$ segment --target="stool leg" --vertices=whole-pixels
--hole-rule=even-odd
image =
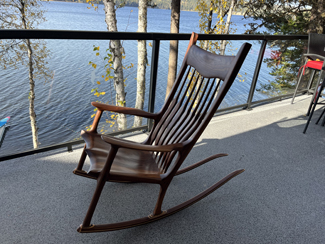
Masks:
[[[309,95],[310,94],[309,91],[311,89],[312,83],[313,80],[316,72],[316,70],[312,69],[312,73],[309,80],[307,88],[307,94]]]
[[[305,134],[311,119],[315,109],[316,105],[316,103],[313,104],[315,105],[313,105],[309,116],[303,132]]]
[[[322,126],[324,126],[325,124],[325,115],[322,122]],[[325,107],[324,110],[323,112],[325,112]]]
[[[312,97],[311,102],[306,115],[309,116],[310,112],[311,109],[314,102],[315,97],[317,92],[316,92],[319,85],[321,81],[321,77],[323,72],[322,70],[319,75],[319,77],[316,85],[315,90]],[[316,99],[316,105],[318,100],[319,99]]]
[[[291,104],[293,104],[295,97],[296,96],[299,85],[302,79],[302,74],[303,76],[304,71],[302,70],[299,76],[299,79],[298,79],[296,87],[292,98]]]
[[[317,124],[318,124],[325,112],[325,108],[324,108],[321,114],[316,123]],[[325,117],[324,118],[325,120]]]
[[[313,100],[312,100],[310,107],[313,104],[310,114],[304,129],[303,133],[305,134],[311,119],[314,112],[320,96],[321,96],[322,91],[325,85],[325,78],[324,80],[321,87],[319,92],[318,93],[316,92],[318,87],[317,85],[315,92],[314,93],[314,98],[316,93],[317,93],[316,99],[314,103]]]

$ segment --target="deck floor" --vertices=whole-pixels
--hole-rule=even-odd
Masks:
[[[71,174],[77,164],[81,151],[80,147],[69,153],[62,149],[7,161],[0,162],[0,201],[1,211],[0,244],[25,243],[112,243],[246,243],[251,244],[272,243],[325,243],[325,128],[314,123],[321,109],[318,109],[306,133],[302,133],[306,120],[305,114],[310,100],[308,96],[298,96],[293,105],[287,100],[255,107],[252,111],[241,110],[237,112],[227,113],[215,117],[189,156],[184,166],[189,165],[215,153],[228,153],[229,156],[217,159],[185,174],[175,177],[167,193],[163,207],[167,209],[191,198],[234,170],[244,168],[245,171],[212,194],[190,207],[172,216],[150,224],[119,231],[102,233],[80,234],[76,230],[83,220],[96,185],[96,181]],[[159,190],[157,185],[117,183],[107,183],[94,216],[93,223],[104,223],[120,221],[147,216],[153,209]],[[135,140],[145,139],[145,133],[131,137]]]

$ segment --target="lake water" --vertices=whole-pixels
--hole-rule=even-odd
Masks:
[[[36,85],[36,101],[35,105],[39,130],[39,139],[41,147],[73,140],[79,137],[80,130],[91,124],[93,109],[90,102],[98,99],[91,93],[91,89],[97,87],[96,80],[102,81],[106,85],[106,93],[101,100],[106,101],[110,100],[110,89],[113,85],[102,80],[101,75],[104,74],[102,60],[92,51],[94,46],[100,46],[101,51],[108,49],[108,41],[80,40],[47,40],[47,47],[52,53],[49,63],[49,67],[55,74],[53,79],[46,83],[39,81]],[[28,94],[29,88],[27,71],[25,67],[18,69],[6,69],[0,68],[1,90],[0,119],[11,115],[10,125],[11,127],[0,150],[0,155],[4,155],[32,149],[32,140],[28,109]],[[103,7],[99,5],[99,12],[88,8],[89,4],[61,2],[41,2],[47,10],[45,15],[48,21],[42,24],[38,29],[75,30],[107,31]],[[236,81],[230,91],[222,105],[224,107],[239,104],[246,102],[260,46],[258,42],[251,42],[253,47],[240,72],[244,76],[245,82]],[[137,41],[123,41],[126,57],[124,65],[135,64],[133,69],[125,70],[127,99],[126,105],[131,107],[135,105],[136,83]],[[169,42],[163,41],[160,48],[159,70],[155,111],[159,110],[164,101],[167,76]],[[148,9],[148,32],[162,32],[169,33],[170,25],[170,10]],[[137,32],[137,8],[125,7],[117,10],[117,21],[119,31]],[[195,12],[182,11],[180,23],[180,33],[199,32],[198,25],[199,15]],[[248,22],[240,16],[233,16],[232,20],[236,25],[238,35],[244,33],[245,29],[244,24]],[[181,41],[179,49],[179,65],[183,58],[188,42]],[[234,41],[228,52],[233,54],[237,53],[235,49],[241,45],[242,41]],[[273,78],[266,72],[261,72],[259,79],[263,82]],[[96,62],[99,67],[95,70],[88,65],[89,61]],[[255,93],[254,100],[264,99],[266,95]],[[150,67],[147,67],[147,90],[149,86]],[[150,63],[151,49],[148,46],[148,59]],[[146,93],[145,109],[147,109],[148,92]],[[133,119],[129,118],[128,123],[131,128]],[[261,70],[268,70],[264,64]]]

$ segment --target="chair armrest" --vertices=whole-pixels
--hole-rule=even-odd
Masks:
[[[309,58],[313,60],[317,59],[321,59],[323,62],[325,59],[325,57],[317,54],[305,54],[302,56]]]
[[[165,152],[170,152],[174,150],[178,151],[184,148],[189,142],[190,141],[182,142],[184,143],[179,143],[167,145],[148,145],[142,144],[135,142],[130,141],[119,138],[108,136],[102,135],[101,138],[106,142],[112,145],[114,145],[120,147],[138,150],[150,151]]]
[[[147,112],[139,109],[126,107],[123,107],[111,105],[96,102],[92,102],[91,104],[96,107],[100,110],[104,111],[105,110],[109,111],[114,112],[132,115],[143,117],[151,119],[156,119],[158,115],[156,114]]]

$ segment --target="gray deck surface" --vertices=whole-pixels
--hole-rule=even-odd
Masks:
[[[82,150],[77,147],[71,154],[62,149],[7,161],[0,162],[0,221],[0,244],[27,243],[162,243],[307,243],[325,243],[325,128],[314,123],[320,110],[314,116],[306,134],[301,133],[306,121],[305,115],[310,99],[306,96],[296,97],[295,105],[291,105],[289,100],[259,106],[250,111],[242,111],[220,115],[214,118],[185,163],[189,165],[215,153],[229,153],[228,157],[219,158],[185,174],[175,177],[167,193],[163,207],[167,209],[191,198],[234,170],[244,168],[244,172],[204,199],[179,213],[153,223],[125,230],[102,233],[80,234],[76,230],[83,220],[96,185],[96,181],[72,174]],[[159,189],[156,185],[144,184],[106,183],[92,222],[97,224],[127,220],[147,216],[153,209]],[[142,140],[146,134],[135,136],[134,140]]]

